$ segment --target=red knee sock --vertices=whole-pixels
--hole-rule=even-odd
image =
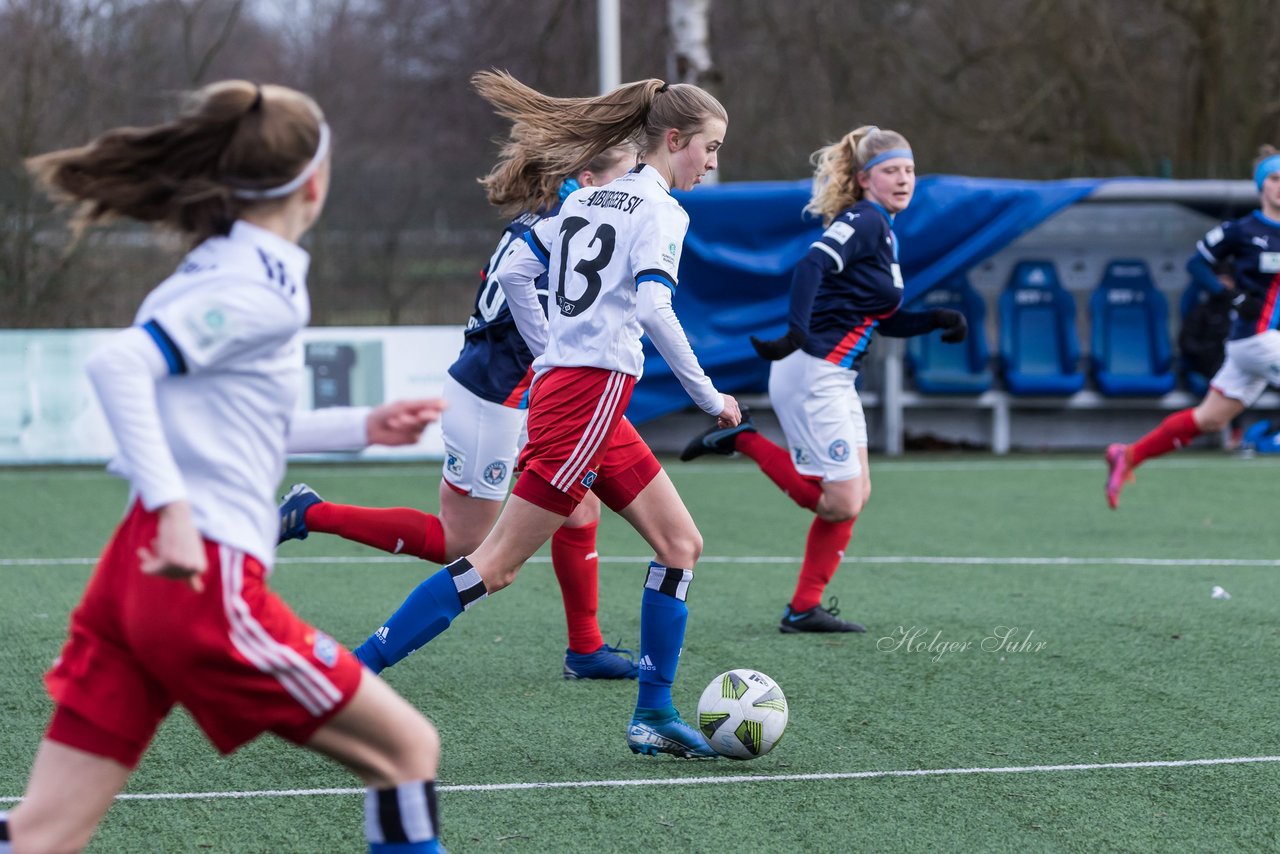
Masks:
[[[576,528],[560,527],[552,537],[551,550],[553,567],[561,589],[567,621],[569,649],[577,653],[592,653],[605,644],[597,620],[598,596],[598,559],[596,546],[597,522]]]
[[[771,480],[790,498],[800,506],[811,511],[815,510],[822,493],[821,478],[799,474],[791,462],[789,452],[756,432],[744,432],[736,437],[735,448],[755,461],[766,476]]]
[[[839,566],[851,537],[856,518],[841,522],[829,522],[819,518],[814,519],[807,538],[805,554],[791,606],[794,612],[806,611],[820,604],[823,592]]]
[[[1168,416],[1159,426],[1128,447],[1129,463],[1131,467],[1136,467],[1149,458],[1157,457],[1187,445],[1202,432],[1194,420],[1194,409],[1185,409]]]
[[[437,517],[412,508],[369,508],[323,502],[312,506],[306,512],[305,520],[308,531],[333,534],[391,553],[412,555],[434,563],[446,563],[445,540],[443,526]]]

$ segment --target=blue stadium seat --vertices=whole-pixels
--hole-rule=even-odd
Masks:
[[[1157,290],[1147,265],[1139,260],[1114,260],[1107,265],[1101,282],[1090,297],[1091,339],[1091,359],[1095,381],[1102,394],[1110,396],[1163,395],[1172,390],[1176,381],[1172,365],[1168,326],[1168,306],[1165,297]]]
[[[907,339],[906,362],[908,370],[914,375],[916,388],[924,394],[979,394],[990,389],[993,383],[993,374],[989,367],[990,353],[986,338],[985,322],[986,310],[983,298],[973,290],[966,277],[962,276],[941,283],[914,300],[909,307],[913,310],[948,308],[962,312],[967,319],[969,332],[964,343],[950,344],[941,341],[941,330]]]
[[[1008,284],[999,297],[1000,327],[1000,352],[1007,389],[1014,395],[1071,395],[1083,388],[1085,377],[1078,367],[1080,351],[1076,331],[1074,298],[1061,286],[1053,263],[1046,261],[1022,261],[1015,266]]]

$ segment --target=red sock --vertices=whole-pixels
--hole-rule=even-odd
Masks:
[[[763,473],[779,487],[790,498],[800,506],[811,511],[815,510],[822,493],[820,478],[799,474],[791,462],[789,452],[755,432],[743,432],[736,437],[735,449],[745,454],[757,463]]]
[[[793,613],[807,611],[819,604],[827,584],[834,575],[851,539],[856,518],[841,522],[829,522],[819,518],[814,519],[807,538],[805,554],[791,606]]]
[[[1168,416],[1159,426],[1128,447],[1130,467],[1136,467],[1149,458],[1157,457],[1187,445],[1202,432],[1194,420],[1194,409],[1185,409]]]
[[[576,528],[560,527],[552,537],[551,550],[553,567],[562,592],[567,622],[569,649],[577,653],[592,653],[605,644],[597,622],[598,592],[598,559],[596,547],[597,522]]]
[[[391,553],[412,555],[434,563],[442,564],[446,562],[445,541],[443,526],[437,517],[412,508],[370,508],[322,502],[311,506],[306,512],[305,521],[308,531],[333,534]]]

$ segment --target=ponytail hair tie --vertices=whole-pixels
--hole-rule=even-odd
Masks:
[[[664,82],[656,91],[656,93],[664,93],[668,91],[669,87],[668,83]]]
[[[255,96],[247,112],[255,112],[259,111],[263,103],[263,92],[260,84],[255,84]]]

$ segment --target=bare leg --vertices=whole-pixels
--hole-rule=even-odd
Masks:
[[[619,515],[628,521],[655,551],[657,561],[665,566],[692,569],[702,552],[703,540],[690,514],[665,470],[661,471]]]
[[[439,518],[445,534],[445,561],[449,562],[476,549],[494,525],[502,508],[501,502],[463,495],[452,489],[442,478],[439,488]]]
[[[525,562],[546,542],[565,521],[566,517],[536,505],[516,495],[511,495],[492,530],[477,549],[466,557],[481,577],[489,594],[509,585]]]
[[[14,854],[53,854],[79,851],[87,845],[102,819],[131,774],[130,769],[116,761],[45,739],[40,745],[23,800],[8,816]]]
[[[306,746],[348,767],[368,785],[375,788],[385,788],[416,780],[430,780],[435,778],[439,761],[440,741],[434,726],[379,677],[366,671],[354,697],[339,713],[313,736]]]

